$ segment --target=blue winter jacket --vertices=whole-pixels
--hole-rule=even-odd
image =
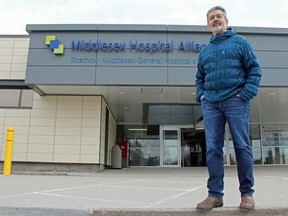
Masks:
[[[196,76],[196,84],[197,88],[196,99],[200,103],[200,98],[203,94],[206,101],[213,102],[218,102],[223,101],[237,94],[240,94],[240,96],[244,101],[248,101],[257,95],[262,72],[254,51],[251,46],[244,37],[240,36],[230,28],[222,34],[214,36],[210,39],[210,43],[201,50],[198,61],[198,70]]]

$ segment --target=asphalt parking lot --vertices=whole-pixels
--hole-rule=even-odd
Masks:
[[[196,167],[192,168],[140,168],[110,169],[97,173],[13,173],[10,175],[0,175],[0,182],[1,186],[0,195],[0,215],[121,215],[152,215],[152,213],[158,215],[191,215],[191,212],[196,212],[195,208],[198,202],[202,201],[207,195],[206,183],[207,179],[207,168],[203,167]],[[255,167],[255,196],[256,207],[254,214],[260,213],[266,215],[286,215],[288,208],[288,166],[271,166],[267,167]],[[225,173],[224,208],[212,210],[214,215],[218,213],[221,215],[235,215],[239,213],[240,194],[238,190],[238,181],[235,167],[225,167]]]

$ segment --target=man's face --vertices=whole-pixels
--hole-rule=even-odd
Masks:
[[[221,34],[227,31],[228,21],[229,20],[225,18],[223,12],[220,10],[214,10],[208,15],[207,20],[207,24],[208,28],[212,31],[213,35]]]

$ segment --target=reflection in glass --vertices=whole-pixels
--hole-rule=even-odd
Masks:
[[[284,124],[283,125],[279,124],[271,125],[273,124],[269,125],[263,125],[262,128],[262,138],[263,150],[264,164],[287,164],[288,150],[288,125]]]
[[[163,161],[164,165],[178,165],[178,155],[177,148],[173,147],[168,147],[170,148],[165,147],[167,148],[164,148],[164,156]]]
[[[163,165],[178,165],[179,163],[179,149],[178,131],[176,130],[164,130],[163,133]]]
[[[142,147],[144,148],[131,147],[130,150],[130,166],[159,166],[160,164],[160,148],[148,148]]]
[[[263,161],[261,148],[255,148],[257,147],[253,148],[252,147],[253,154],[254,164],[263,164]]]
[[[252,148],[254,164],[262,164],[262,155],[261,148]],[[229,148],[229,155],[230,165],[235,165],[237,164],[236,157],[235,153],[234,148]]]
[[[129,165],[132,166],[159,166],[160,164],[160,143],[159,139],[130,139],[128,140],[129,144]]]
[[[267,164],[286,164],[288,159],[288,148],[286,147],[264,147],[263,149],[264,159],[265,159],[264,163]]]

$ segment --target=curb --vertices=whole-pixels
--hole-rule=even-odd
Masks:
[[[35,208],[23,207],[16,207],[0,206],[0,215],[3,216],[20,216],[18,215],[25,216],[72,216],[88,216],[90,215],[87,210],[70,209],[66,209],[46,208],[41,208],[33,207]]]
[[[228,207],[224,208],[216,208],[210,211],[198,211],[194,208],[184,209],[166,209],[168,208],[162,209],[97,209],[91,210],[89,215],[94,216],[160,216],[158,215],[165,216],[200,216],[207,215],[220,216],[243,215],[264,216],[270,215],[277,216],[275,215],[284,216],[288,216],[288,208],[266,208],[260,209],[256,208],[252,211],[240,211],[238,207],[229,208]]]
[[[256,208],[252,211],[240,211],[237,207],[216,208],[210,211],[198,211],[194,208],[186,208],[180,209],[176,208],[166,209],[168,208],[162,209],[133,209],[128,208],[122,209],[114,208],[104,209],[91,209],[87,210],[71,209],[62,209],[46,208],[6,207],[0,206],[0,216],[16,216],[20,215],[31,216],[62,216],[66,215],[73,216],[160,216],[158,215],[165,216],[215,216],[247,215],[260,216],[288,216],[288,208]]]

